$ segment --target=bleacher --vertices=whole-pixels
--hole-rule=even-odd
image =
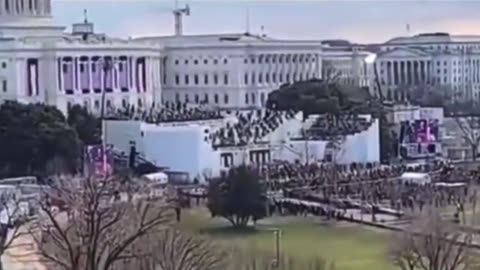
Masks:
[[[264,109],[247,112],[237,112],[235,116],[237,121],[234,123],[228,123],[223,127],[211,134],[210,139],[214,147],[241,146],[253,143],[260,143],[269,134],[274,131],[283,123],[287,120],[292,119],[295,115],[294,111],[276,111]]]
[[[338,136],[342,136],[353,135],[362,132],[366,130],[371,126],[372,122],[363,117],[357,115],[349,114],[335,116],[333,115],[320,115],[315,121],[312,126],[308,129],[304,135],[310,139],[329,140]]]
[[[143,121],[156,124],[177,122],[200,121],[218,119],[222,119],[223,117],[219,111],[208,108],[196,107],[191,107],[184,103],[177,102],[177,103],[167,102],[161,107],[157,107],[154,105],[150,108],[136,107],[132,105],[128,105],[122,108],[115,108],[111,107],[106,110],[106,118],[112,120],[132,120]]]

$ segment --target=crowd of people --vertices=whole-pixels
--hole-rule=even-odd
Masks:
[[[292,111],[277,111],[266,109],[261,109],[254,111],[244,112],[238,111],[234,117],[238,120],[234,123],[227,123],[227,125],[217,130],[211,134],[211,140],[214,146],[218,147],[229,146],[238,146],[245,145],[249,143],[255,143],[259,142],[267,135],[275,130],[285,121],[293,118],[296,114]]]
[[[186,104],[188,103],[174,102],[167,102],[161,107],[157,107],[153,104],[151,108],[146,108],[136,107],[132,105],[128,105],[121,109],[109,108],[106,113],[106,114],[109,119],[129,120],[140,120],[149,123],[153,123],[157,124],[162,123],[183,122],[190,121],[201,121],[219,119],[223,118],[220,111],[207,108],[197,107],[191,107]]]
[[[469,189],[469,183],[478,181],[479,174],[474,171],[460,170],[442,162],[437,162],[427,165],[404,165],[382,166],[370,163],[362,164],[337,165],[325,163],[302,164],[298,163],[277,162],[264,167],[261,171],[261,175],[267,190],[284,198],[294,198],[298,201],[283,202],[280,206],[299,213],[309,212],[312,207],[307,207],[306,202],[312,202],[330,206],[335,209],[356,208],[367,207],[371,212],[374,207],[377,211],[399,216],[405,211],[423,211],[426,206],[435,207],[455,206],[459,209],[463,209],[463,205],[475,199]],[[431,182],[422,184],[404,180],[401,176],[406,172],[428,173],[431,178]],[[317,204],[315,212],[320,211]],[[331,211],[326,208],[322,212]]]
[[[350,135],[358,133],[367,130],[370,126],[372,122],[365,118],[357,115],[349,114],[334,116],[336,115],[327,114],[326,115],[322,115],[317,118],[311,128],[307,130],[305,135],[311,139],[329,140],[336,137]]]

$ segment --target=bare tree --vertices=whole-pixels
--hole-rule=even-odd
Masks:
[[[41,256],[49,265],[53,269],[76,270],[82,269],[89,270],[106,270],[115,269],[114,265],[120,261],[138,258],[149,254],[142,254],[143,250],[134,249],[134,243],[149,233],[163,229],[173,220],[173,213],[168,205],[161,201],[149,199],[139,187],[134,194],[126,199],[121,197],[126,193],[122,183],[114,178],[103,179],[87,178],[70,178],[68,179],[59,179],[52,188],[38,204],[41,210],[40,216],[30,227],[30,232]]]
[[[464,140],[469,146],[471,150],[472,158],[475,162],[478,155],[478,148],[480,144],[480,117],[476,116],[465,116],[463,117],[454,117],[456,123],[461,132],[461,136]]]
[[[471,255],[469,246],[472,240],[472,235],[463,232],[455,225],[441,219],[440,215],[435,213],[421,218],[418,222],[414,222],[409,229],[397,236],[392,244],[391,258],[396,266],[403,270],[464,270],[469,268]]]
[[[191,269],[202,270],[221,270],[225,269],[227,256],[226,252],[223,252],[221,247],[217,246],[207,239],[186,233],[174,228],[164,230],[155,236],[155,241],[152,246],[152,257],[153,255],[155,265],[160,267],[163,270],[187,270]]]

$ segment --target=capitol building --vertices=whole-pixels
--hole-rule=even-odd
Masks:
[[[175,22],[175,34],[170,36],[157,36],[122,39],[95,32],[93,23],[86,20],[72,25],[70,33],[66,31],[67,27],[55,25],[52,19],[51,0],[0,0],[0,101],[15,100],[24,103],[39,102],[55,106],[65,113],[71,105],[80,104],[96,114],[101,110],[103,92],[106,109],[132,106],[139,108],[148,108],[175,101],[193,104],[205,104],[212,107],[241,109],[262,107],[265,103],[269,93],[283,84],[315,78],[334,78],[346,84],[368,87],[374,93],[378,93],[378,84],[386,100],[403,101],[408,99],[407,88],[421,86],[447,89],[453,100],[480,100],[480,36],[454,36],[444,33],[422,34],[406,37],[399,37],[380,44],[353,44],[344,40],[278,40],[263,34],[242,33],[222,34],[184,35],[182,31],[182,16],[189,15],[190,9],[177,9],[173,11]],[[375,64],[365,60],[374,54]]]
[[[209,105],[222,108],[238,108],[261,107],[266,101],[268,93],[284,83],[322,77],[322,43],[318,41],[275,40],[264,35],[255,35],[251,33],[215,35],[183,35],[177,24],[175,35],[163,37],[145,37],[134,39],[121,39],[94,32],[94,24],[87,20],[73,25],[70,33],[66,32],[66,27],[53,24],[51,9],[51,0],[0,0],[0,100],[15,100],[23,103],[40,102],[55,106],[65,113],[71,105],[79,104],[94,112],[99,112],[104,92],[106,109],[130,106],[146,108],[159,105],[166,101],[177,101]]]
[[[451,35],[447,33],[425,33],[412,36],[394,38],[382,44],[377,45],[377,54],[376,65],[380,79],[384,96],[390,100],[403,100],[407,98],[405,90],[415,86],[429,86],[435,89],[446,91],[452,101],[480,101],[480,36],[468,35]]]

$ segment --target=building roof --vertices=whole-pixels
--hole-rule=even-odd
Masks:
[[[425,33],[412,36],[402,37],[397,37],[389,40],[384,44],[389,45],[411,44],[432,43],[455,43],[460,42],[464,43],[475,42],[480,42],[480,35],[451,35],[448,33],[442,33]]]
[[[248,33],[226,33],[224,34],[192,35],[170,36],[163,36],[141,37],[135,38],[134,40],[143,42],[156,43],[160,44],[166,47],[173,46],[173,47],[182,46],[207,46],[230,45],[245,45],[268,44],[280,44],[303,45],[315,45],[320,47],[322,46],[320,41],[301,40],[287,40],[275,39],[267,36]]]

